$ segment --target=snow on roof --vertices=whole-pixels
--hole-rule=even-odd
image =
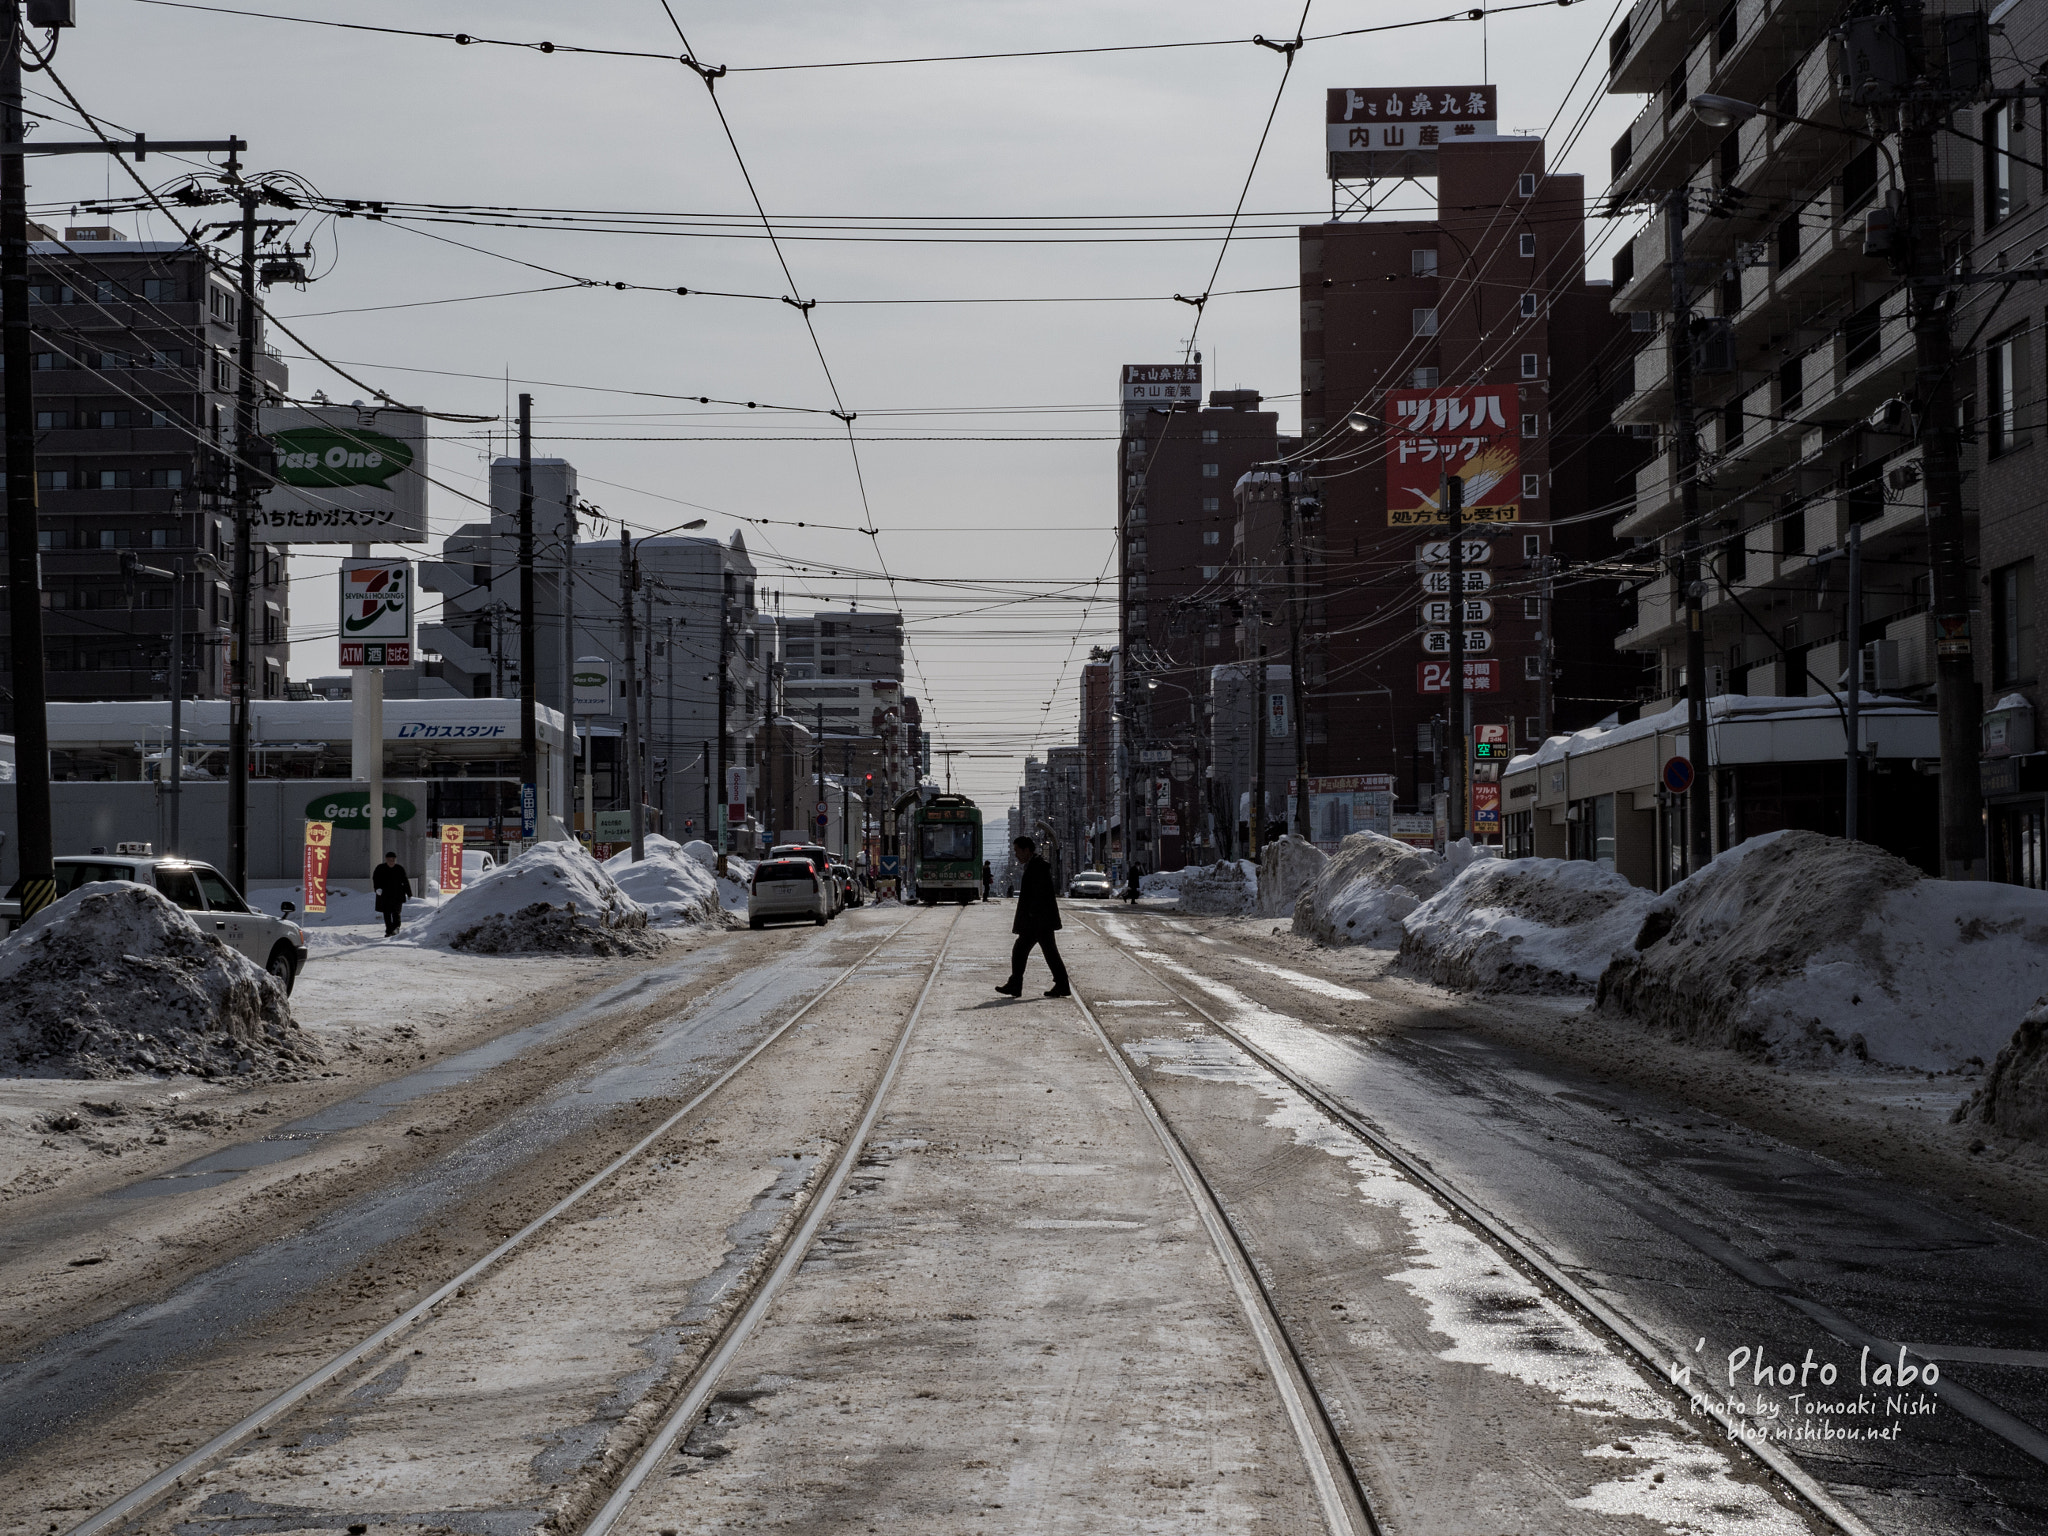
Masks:
[[[1512,759],[1505,771],[1562,761],[1567,756],[1606,748],[1685,726],[1689,720],[1687,706],[1682,702],[1668,710],[1612,727],[1593,726],[1569,735],[1550,736],[1534,753],[1523,753]],[[1834,701],[1826,698],[1744,695],[1716,695],[1707,701],[1708,722],[1728,723],[1765,716],[1780,720],[1839,717],[1840,710]],[[1912,700],[1881,695],[1865,695],[1858,706],[1864,716],[1932,714],[1931,707]]]

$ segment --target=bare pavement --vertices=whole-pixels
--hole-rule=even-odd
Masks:
[[[1062,939],[1077,997],[1002,999],[1011,909],[1003,902],[960,909],[863,908],[822,931],[706,934],[653,961],[535,987],[521,1014],[270,1101],[197,1147],[162,1147],[0,1207],[0,1532],[425,1533],[792,1531],[1515,1533],[2048,1532],[2048,1256],[2024,1198],[1999,1203],[1782,1123],[1766,1094],[1727,1091],[1739,1071],[1645,1074],[1560,1046],[1574,1003],[1459,999],[1361,957],[1296,953],[1255,925],[1070,903]]]

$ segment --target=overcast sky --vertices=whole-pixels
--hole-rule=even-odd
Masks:
[[[245,0],[271,13],[665,54],[667,63],[380,35],[128,0],[81,0],[55,69],[91,112],[155,138],[246,136],[254,168],[295,171],[330,196],[431,203],[731,217],[731,233],[630,233],[328,220],[311,226],[321,275],[305,292],[275,289],[271,306],[323,352],[396,397],[438,410],[501,413],[509,374],[536,396],[536,452],[570,458],[589,498],[640,533],[703,516],[721,537],[738,528],[788,609],[901,606],[910,624],[909,686],[965,789],[992,810],[1013,803],[1024,754],[1075,740],[1078,667],[1092,644],[1112,642],[1115,385],[1121,363],[1178,361],[1194,312],[1177,302],[865,305],[855,300],[1155,296],[1203,291],[1283,72],[1281,55],[1249,44],[1053,58],[774,72],[748,66],[1294,34],[1297,7],[1214,3],[671,3],[697,58],[732,69],[716,87],[754,185],[780,233],[795,289],[759,232],[737,160],[658,0],[436,2]],[[1328,216],[1321,129],[1325,87],[1501,83],[1501,130],[1565,133],[1600,86],[1611,0],[1309,43],[1299,55],[1215,289],[1286,290],[1213,299],[1200,330],[1209,386],[1260,388],[1293,429],[1299,385],[1293,225]],[[333,669],[334,548],[293,557],[293,676]],[[123,190],[123,173],[79,157],[29,162],[38,205]],[[437,427],[435,476],[482,496],[493,428]],[[1443,15],[1443,4],[1317,0],[1308,35]],[[1608,148],[1640,103],[1607,98],[1562,165],[1603,186]],[[859,436],[866,505],[804,319],[782,295],[816,299],[815,334]],[[361,395],[281,337],[295,394]],[[430,304],[565,282],[537,269],[666,291],[585,288]],[[1158,216],[1161,237],[1045,243],[1097,223],[1128,237],[1135,216]],[[434,539],[482,513],[438,489],[430,502]],[[882,242],[845,240],[848,218],[917,226]],[[664,394],[807,408],[810,415],[681,402]],[[141,170],[157,186],[188,168],[153,155]],[[169,236],[162,220],[122,218],[126,234]],[[766,297],[675,296],[676,286]],[[1415,210],[1424,194],[1411,184],[1392,203]]]

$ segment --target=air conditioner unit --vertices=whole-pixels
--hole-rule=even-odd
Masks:
[[[1878,692],[1889,692],[1901,687],[1900,645],[1898,641],[1887,639],[1868,642],[1861,649],[1862,668],[1859,682],[1862,689]]]
[[[1635,311],[1630,314],[1630,330],[1639,333],[1653,333],[1659,328],[1659,314],[1654,311]]]

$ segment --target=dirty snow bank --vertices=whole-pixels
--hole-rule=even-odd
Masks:
[[[1368,830],[1348,835],[1320,872],[1313,885],[1303,892],[1293,907],[1293,930],[1326,945],[1365,945],[1381,948],[1397,948],[1403,937],[1402,920],[1424,902],[1441,891],[1452,875],[1434,853]]]
[[[753,865],[733,855],[727,857],[727,876],[716,877],[718,853],[709,843],[702,840],[694,840],[681,846],[683,854],[713,876],[717,886],[720,906],[726,911],[746,915],[750,893]]]
[[[1603,973],[1617,956],[1628,953],[1655,895],[1592,862],[1529,858],[1514,860],[1485,859],[1471,862],[1442,892],[1416,907],[1402,922],[1401,964],[1424,973],[1441,984],[1481,991],[1513,990],[1542,993],[1593,993]]]
[[[1249,860],[1218,861],[1214,866],[1197,866],[1174,872],[1168,877],[1148,876],[1141,888],[1146,895],[1158,894],[1176,896],[1179,910],[1186,913],[1228,916],[1249,915],[1256,907],[1258,891],[1257,869]],[[1152,881],[1173,878],[1178,882],[1174,888],[1156,891]]]
[[[586,851],[563,842],[539,843],[504,866],[489,879],[448,898],[418,933],[419,944],[480,954],[551,952],[604,956],[653,953],[662,947],[662,940],[647,932],[648,914]]]
[[[12,1076],[103,1078],[131,1071],[279,1076],[324,1058],[312,1039],[292,1021],[284,988],[262,968],[196,925],[185,912],[154,889],[125,881],[87,883],[29,920],[0,948],[0,1073]]]
[[[1289,833],[1262,848],[1256,890],[1256,915],[1263,917],[1286,917],[1291,915],[1301,894],[1316,883],[1330,858],[1310,842]]]
[[[1984,1085],[1954,1111],[1954,1122],[1978,1122],[2009,1135],[2048,1143],[2048,996],[2038,999],[2008,1043],[2001,1050]]]
[[[2041,977],[2048,972],[2048,893],[1982,882],[1954,883],[1927,879],[1915,867],[1875,847],[1796,830],[1754,838],[1717,858],[1650,906],[1632,952],[1616,961],[1599,982],[1597,1008],[1635,1016],[1693,1043],[1763,1052],[1772,1060],[1824,1066],[1862,1060],[1938,1072],[1982,1064],[1996,1056],[2041,993]]]
[[[708,868],[684,846],[657,834],[646,834],[643,843],[645,858],[635,865],[629,848],[605,861],[603,868],[623,894],[646,909],[649,923],[659,927],[700,922],[718,913],[722,903],[713,865]]]

